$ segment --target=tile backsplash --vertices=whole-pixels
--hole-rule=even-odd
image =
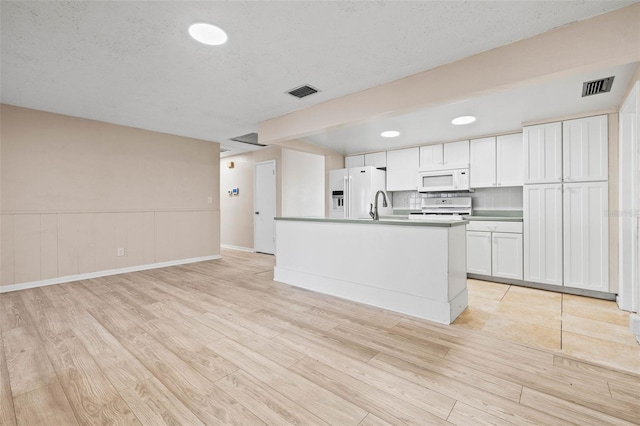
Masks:
[[[473,210],[523,210],[523,187],[478,188],[473,192],[468,193],[466,192],[420,193],[416,191],[397,191],[392,193],[392,204],[394,209],[420,209],[422,205],[422,200],[427,198],[436,197],[472,197]]]

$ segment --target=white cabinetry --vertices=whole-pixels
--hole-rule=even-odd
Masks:
[[[474,139],[470,141],[470,188],[492,187],[496,186],[496,137],[488,137],[486,138]]]
[[[563,182],[607,181],[608,177],[608,143],[607,116],[598,116],[565,121],[561,124],[563,128]]]
[[[524,184],[551,183],[558,183],[562,181],[562,125],[559,121],[555,123],[551,123],[525,127],[523,134],[524,166]]]
[[[437,167],[441,167],[443,163],[443,144],[432,145],[424,146],[420,147],[420,160],[419,169],[428,169]]]
[[[365,156],[363,155],[355,155],[353,156],[349,156],[345,157],[345,168],[365,167]]]
[[[464,141],[452,142],[443,144],[443,166],[451,165],[457,167],[458,165],[469,164],[469,140],[462,140]]]
[[[467,272],[470,273],[480,274],[490,276],[492,263],[491,256],[491,232],[477,231],[471,231],[467,230]]]
[[[522,280],[523,276],[523,234],[492,232],[492,276],[507,278]]]
[[[523,276],[523,253],[522,222],[481,221],[470,221],[467,227],[467,272],[483,275],[522,280]]]
[[[563,193],[563,207],[564,221],[563,225],[564,247],[564,285],[579,288],[598,291],[608,291],[608,218],[607,214],[608,202],[608,182],[603,182],[565,183]]]
[[[442,144],[424,146],[420,147],[420,169],[445,168],[447,166],[456,167],[469,164],[470,157],[469,146],[469,139],[463,141],[453,142]]]
[[[528,127],[524,129],[525,169],[524,208],[525,240],[524,246],[525,262],[524,278],[529,281],[599,291],[609,291],[608,267],[609,255],[608,226],[608,141],[607,116],[603,115]],[[555,182],[552,184],[539,184],[545,182]]]
[[[378,152],[376,153],[368,153],[364,155],[364,165],[379,168],[385,168],[387,164],[387,156],[386,152]]]
[[[475,188],[505,186],[523,186],[523,180],[523,154],[522,133],[510,135],[474,139],[470,141],[470,187]]]
[[[418,179],[419,151],[418,147],[391,151],[387,151],[387,191],[413,191],[417,190]]]
[[[498,136],[496,139],[496,176],[497,186],[523,186],[523,137],[522,133],[508,135]]]
[[[555,285],[563,285],[562,220],[562,184],[545,184],[543,185],[524,185],[524,196],[524,280]]]

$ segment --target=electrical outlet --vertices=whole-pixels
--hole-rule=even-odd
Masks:
[[[125,256],[125,248],[117,248],[117,256],[120,257]]]
[[[210,195],[207,199],[208,204],[212,204],[213,199]]]

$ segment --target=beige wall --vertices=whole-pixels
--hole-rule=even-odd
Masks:
[[[1,185],[1,282],[2,286],[136,266],[219,254],[219,144],[193,139],[6,105],[1,105],[0,116]],[[115,256],[118,247],[125,248],[126,256]]]
[[[313,106],[262,122],[258,128],[261,142],[268,144],[301,137],[335,127],[368,120],[374,117],[396,114],[495,92],[501,90],[562,77],[569,74],[640,61],[640,3],[599,16],[567,25],[542,34],[379,86]]]
[[[290,161],[295,161],[296,154],[283,155],[283,151],[299,151],[305,153],[320,155],[324,157],[325,190],[323,204],[328,198],[328,171],[344,167],[344,157],[340,154],[299,141],[289,141],[289,142],[272,146],[248,153],[222,158],[220,164],[221,198],[220,202],[221,218],[221,244],[227,246],[253,250],[253,223],[254,165],[260,161],[276,160],[276,216],[283,216],[283,198],[289,200],[296,196],[294,188],[283,181],[296,178],[295,166],[293,173],[290,167],[283,167],[283,158],[288,157]],[[238,196],[228,196],[227,191],[234,187],[238,187],[240,191]],[[235,163],[234,169],[230,169],[226,166],[231,160]]]

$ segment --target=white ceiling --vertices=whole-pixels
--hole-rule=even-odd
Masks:
[[[308,136],[303,140],[346,154],[386,150],[487,136],[521,131],[523,123],[539,121],[612,109],[619,107],[637,63],[620,66],[576,75],[539,84],[534,84],[448,104],[441,105],[383,119],[332,129],[319,134]],[[583,82],[615,76],[611,92],[585,97],[581,97]],[[459,126],[451,124],[452,119],[462,115],[472,115],[478,118],[473,124]],[[395,138],[382,138],[379,133],[386,130],[397,130],[402,134]]]
[[[248,145],[229,142],[229,138],[255,131],[261,121],[384,83],[456,60],[637,2],[631,1],[497,1],[475,2],[450,1],[376,2],[211,1],[205,2],[177,1],[0,1],[1,97],[3,103],[219,142],[233,154],[250,149]],[[200,45],[188,37],[187,26],[196,21],[213,22],[227,31],[230,42],[220,47]],[[301,101],[283,92],[307,82],[322,91]],[[375,149],[358,145],[341,151]]]

